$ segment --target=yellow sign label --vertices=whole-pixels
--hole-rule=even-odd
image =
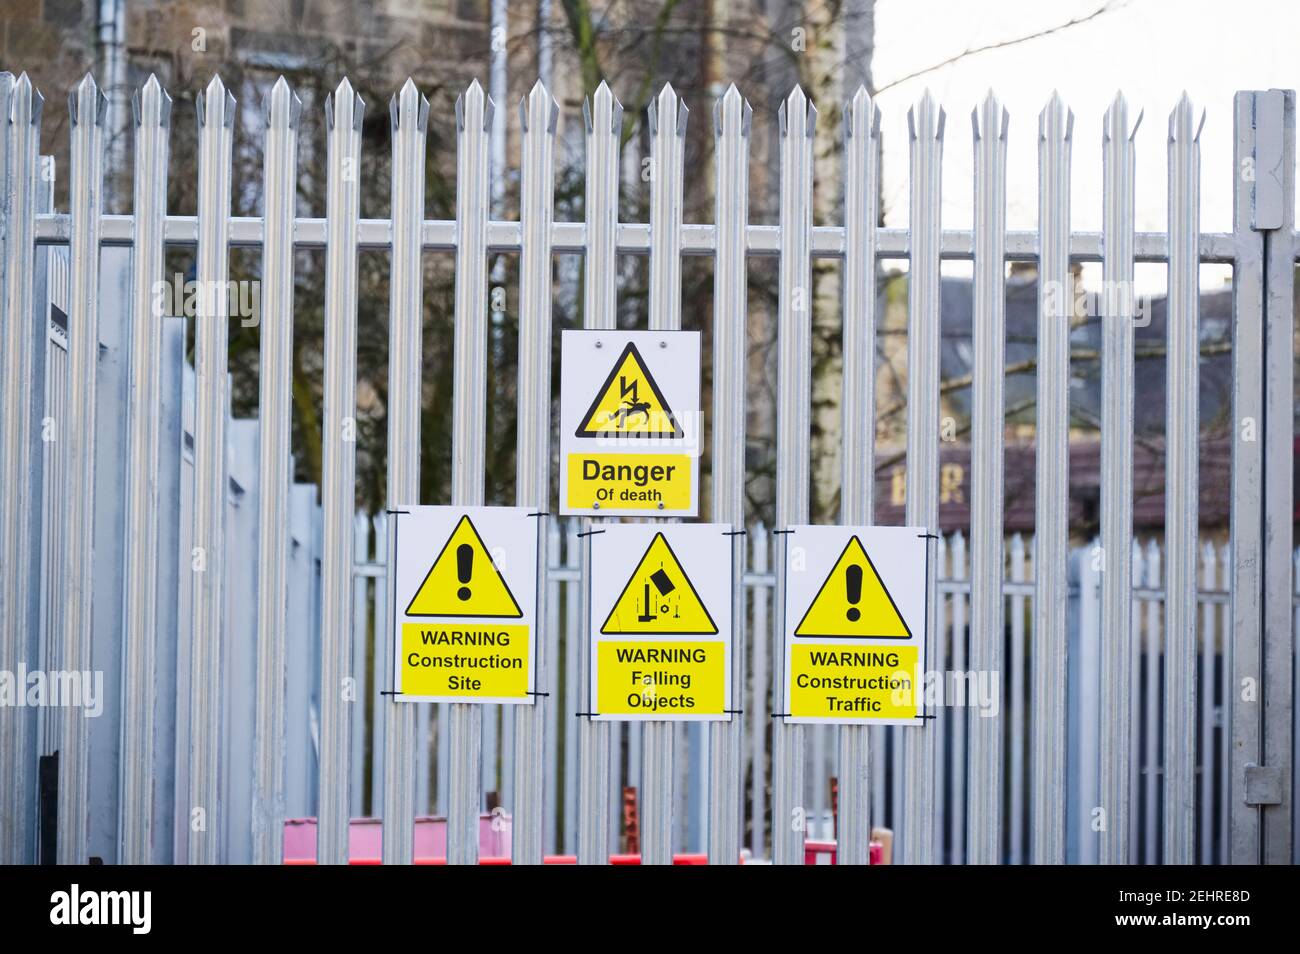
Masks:
[[[408,605],[405,614],[412,617],[504,618],[519,618],[524,615],[469,517],[465,514],[459,521]]]
[[[889,638],[910,639],[911,632],[858,537],[853,535],[816,595],[795,631],[797,637]]]
[[[837,644],[794,643],[791,648],[789,695],[789,714],[795,717],[837,719],[915,719],[919,712],[920,689],[917,646],[857,646]]]
[[[660,641],[604,639],[597,644],[597,703],[599,715],[636,715],[656,717],[691,715],[719,715],[725,711],[726,665],[726,644],[721,641]]]
[[[655,535],[600,629],[601,634],[709,635],[718,633],[717,626],[662,532]]]
[[[668,439],[682,438],[683,432],[658,386],[633,343],[629,342],[616,361],[575,433],[577,437],[656,437]]]
[[[659,505],[668,510],[685,510],[691,507],[692,458],[684,454],[592,453],[574,453],[567,457],[567,507],[586,510],[596,505],[602,510],[641,510]]]
[[[527,696],[530,642],[528,626],[460,623],[406,623],[402,625],[401,685],[403,694],[410,696],[453,696],[499,698],[522,698]]]

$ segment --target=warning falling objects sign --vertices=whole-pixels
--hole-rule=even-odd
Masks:
[[[394,697],[397,701],[497,702],[530,704],[534,698],[536,585],[538,553],[538,515],[525,508],[398,507],[390,512],[392,540],[389,570],[393,597]]]
[[[796,526],[785,537],[785,720],[789,722],[917,724],[921,721],[922,684],[929,583],[928,551],[932,536],[922,527],[832,527]]]
[[[731,527],[718,524],[664,525],[610,525],[589,537],[591,552],[591,609],[592,641],[590,706],[593,718],[620,720],[728,720],[731,715],[731,616],[733,571]]]
[[[562,514],[695,516],[698,510],[700,350],[697,331],[564,331],[561,338],[560,465],[560,502]]]

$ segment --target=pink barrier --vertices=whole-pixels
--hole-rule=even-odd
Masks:
[[[382,856],[382,819],[362,818],[351,820],[349,836],[349,857],[352,864],[379,864]],[[314,863],[316,859],[316,818],[286,819],[284,830],[284,860],[286,864]],[[414,855],[417,863],[432,863],[446,858],[446,822],[445,818],[425,816],[415,819]],[[511,816],[482,814],[479,823],[479,853],[482,858],[509,858],[511,853]]]

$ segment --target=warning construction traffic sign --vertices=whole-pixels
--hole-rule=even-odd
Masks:
[[[395,671],[394,697],[399,701],[435,701],[532,703],[535,690],[533,682],[539,515],[524,508],[411,507],[390,510],[393,530],[389,577],[392,583]]]
[[[786,536],[785,587],[785,719],[789,722],[916,724],[921,720],[930,535],[921,527],[832,527],[796,526]]]
[[[730,527],[721,524],[663,525],[609,525],[591,536],[591,607],[592,643],[590,703],[593,718],[621,720],[726,720],[730,718],[732,562]]]
[[[560,425],[560,512],[567,514],[671,515],[694,516],[698,509],[699,401],[699,334],[695,332],[572,331],[562,334]]]

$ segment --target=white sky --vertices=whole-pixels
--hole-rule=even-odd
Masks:
[[[1207,115],[1202,135],[1202,231],[1231,231],[1232,204],[1232,100],[1235,90],[1300,86],[1300,2],[1296,0],[1128,0],[1126,5],[1083,25],[1004,49],[964,57],[960,62],[881,93],[886,222],[893,227],[907,224],[908,108],[929,88],[946,110],[942,215],[945,228],[971,226],[973,157],[970,112],[991,87],[1008,111],[1008,228],[1033,230],[1037,223],[1037,116],[1055,88],[1074,113],[1071,215],[1075,230],[1098,230],[1101,225],[1101,135],[1103,115],[1118,90],[1128,97],[1131,115],[1145,111],[1136,139],[1136,214],[1138,231],[1162,231],[1167,223],[1167,118],[1184,89]],[[1105,0],[878,0],[874,76],[876,87],[968,49],[1030,33],[1088,14]]]

